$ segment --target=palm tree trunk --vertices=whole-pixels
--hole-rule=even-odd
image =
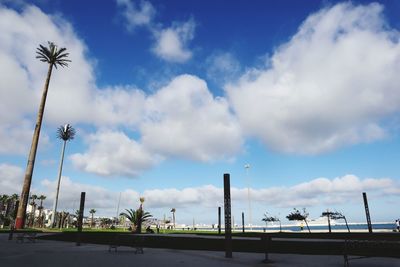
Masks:
[[[304,221],[306,224],[307,228],[309,232],[310,234],[311,232],[309,226],[307,222],[307,219],[304,219]]]
[[[28,202],[30,189],[35,160],[42,122],[45,106],[49,86],[53,65],[54,64],[49,64],[47,76],[43,91],[38,113],[37,120],[34,131],[32,142],[26,169],[24,181],[19,205],[15,225],[15,229],[20,229],[24,228],[24,224],[26,215],[26,210]]]
[[[331,226],[330,219],[330,215],[329,212],[327,216],[328,224],[329,233],[331,233]]]
[[[343,218],[345,221],[345,223],[349,233],[350,233],[350,231],[346,217],[343,217]]]
[[[56,213],[58,202],[59,191],[61,178],[62,173],[62,169],[64,157],[65,148],[66,144],[66,140],[65,142],[64,140],[61,153],[60,165],[59,163],[58,181],[56,190],[56,194],[53,207],[53,214],[55,215]],[[55,217],[56,216],[52,216],[51,226],[52,225],[53,225]]]
[[[42,212],[43,208],[42,203],[43,203],[43,199],[40,199],[40,206],[39,215],[38,222],[38,226],[41,227],[43,226],[42,219]]]

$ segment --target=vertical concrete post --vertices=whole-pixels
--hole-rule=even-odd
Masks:
[[[221,207],[218,207],[218,233],[220,236],[221,232],[221,227],[222,229],[221,222]]]
[[[365,209],[366,216],[367,222],[369,233],[372,233],[372,225],[369,211],[368,204],[367,196],[365,192],[363,192],[363,197]]]
[[[242,231],[244,234],[245,230],[244,216],[244,212],[242,212]]]
[[[79,246],[81,245],[81,236],[83,220],[84,210],[85,196],[85,192],[81,192],[80,206],[78,220],[78,228],[77,241],[76,245]]]
[[[225,224],[225,257],[228,258],[232,258],[232,239],[231,220],[231,206],[230,185],[230,175],[228,174],[224,174],[224,204]]]

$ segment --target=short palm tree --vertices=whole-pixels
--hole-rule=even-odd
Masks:
[[[52,42],[48,42],[48,47],[40,45],[36,52],[37,54],[36,58],[43,62],[48,63],[48,69],[47,76],[42,94],[41,100],[37,117],[36,125],[34,131],[32,142],[27,164],[24,181],[21,194],[21,201],[20,199],[15,226],[18,230],[19,229],[23,228],[26,215],[26,209],[28,202],[34,165],[40,133],[46,100],[51,76],[53,67],[57,68],[57,66],[66,67],[70,61],[67,58],[70,53],[66,53],[66,48],[62,48],[58,49],[56,45]]]
[[[306,208],[303,208],[302,212],[299,210],[295,208],[294,209],[288,216],[287,214],[286,218],[290,221],[304,221],[306,225],[309,232],[310,233],[311,233],[307,220],[309,214],[306,210]]]
[[[91,227],[93,227],[94,223],[94,219],[93,216],[94,218],[94,213],[96,213],[96,209],[92,209],[88,212],[91,214]]]
[[[56,196],[54,201],[53,210],[53,214],[55,215],[56,213],[58,201],[59,191],[61,179],[64,156],[64,155],[66,144],[66,142],[71,140],[74,138],[75,134],[75,130],[71,125],[67,124],[63,126],[60,126],[57,130],[57,137],[62,140],[63,140],[63,144],[61,154],[60,165],[59,163],[58,181],[56,191]],[[53,225],[55,221],[55,216],[52,216],[51,226],[52,225]]]
[[[270,216],[269,215],[267,211],[264,215],[264,218],[262,218],[262,222],[263,220],[266,224],[267,227],[269,221],[270,222],[279,222],[280,226],[280,232],[281,230],[281,222],[279,218],[275,216],[276,217]]]
[[[120,213],[120,216],[123,216],[129,220],[133,226],[135,226],[137,234],[138,233],[140,233],[141,229],[137,227],[140,225],[144,222],[148,221],[152,216],[149,212],[143,212],[143,210],[139,208],[139,209],[136,210],[132,209],[126,209],[126,212],[124,212]]]

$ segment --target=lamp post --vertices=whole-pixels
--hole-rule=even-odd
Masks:
[[[247,192],[248,198],[248,202],[249,220],[250,230],[252,230],[252,219],[251,204],[250,187],[250,181],[249,174],[250,164],[245,164],[246,175],[246,179],[248,183]]]

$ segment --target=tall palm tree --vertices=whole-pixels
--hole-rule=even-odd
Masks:
[[[61,179],[62,169],[66,144],[66,142],[71,140],[74,138],[75,134],[75,130],[71,125],[67,124],[59,127],[57,131],[57,137],[62,140],[63,140],[63,144],[61,154],[60,164],[59,165],[58,180],[56,192],[56,196],[54,201],[53,210],[53,214],[55,215],[56,213],[58,201],[60,183]],[[53,225],[55,221],[55,216],[52,216],[51,226],[52,225]]]
[[[175,215],[176,209],[174,208],[172,208],[171,211],[173,215],[173,226],[175,230]]]
[[[93,225],[94,220],[93,216],[94,218],[94,213],[96,213],[96,209],[92,209],[88,212],[91,214],[91,227],[93,227],[94,223]]]
[[[66,48],[62,48],[58,49],[56,45],[52,42],[48,42],[48,47],[40,45],[36,52],[37,54],[36,58],[43,62],[48,63],[48,69],[47,76],[43,90],[36,123],[26,169],[24,181],[21,194],[21,201],[20,199],[15,226],[18,230],[19,229],[23,228],[26,215],[26,207],[27,207],[30,190],[32,177],[38,144],[47,95],[48,90],[53,67],[57,68],[57,66],[66,67],[71,61],[67,59],[69,53],[66,53]]]
[[[39,220],[38,218],[39,224],[38,222],[39,226],[39,227],[43,227],[43,223],[42,212],[44,207],[43,206],[43,202],[46,198],[46,196],[44,195],[40,195],[38,198],[39,201],[40,199],[40,206],[38,207],[39,211]]]

